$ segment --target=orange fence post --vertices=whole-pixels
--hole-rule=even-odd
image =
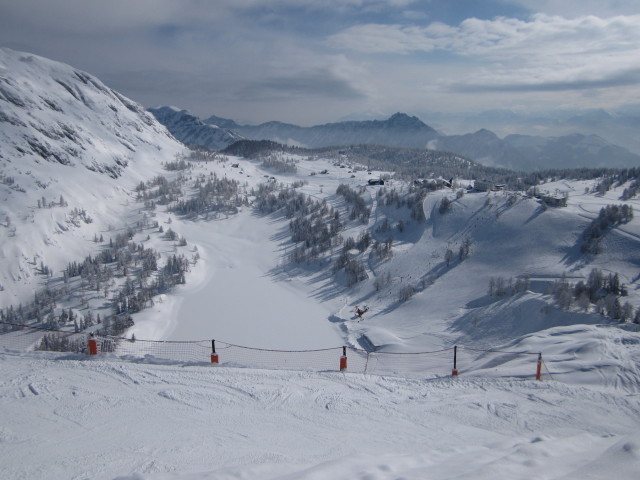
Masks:
[[[92,338],[88,340],[88,346],[89,354],[92,355],[97,355],[98,351],[97,342],[97,340]]]
[[[457,346],[454,346],[454,361],[453,365],[452,376],[458,376],[457,363]]]
[[[212,344],[211,363],[219,364],[219,357],[215,350],[215,340],[212,340]]]
[[[346,370],[347,368],[347,361],[346,350],[346,346],[343,346],[343,354],[340,358],[340,371]]]
[[[541,380],[541,376],[542,360],[542,355],[540,352],[538,355],[537,369],[536,374],[536,380]]]

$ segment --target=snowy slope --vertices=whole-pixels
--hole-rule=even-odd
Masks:
[[[161,124],[165,125],[172,134],[184,144],[192,146],[201,146],[217,150],[221,150],[244,137],[227,129],[205,123],[187,111],[178,109],[174,107],[162,106],[163,107],[151,108],[148,110]]]
[[[538,186],[541,193],[570,194],[567,208],[544,208],[539,200],[511,192],[469,192],[461,196],[451,189],[433,191],[416,204],[426,219],[417,221],[411,208],[412,182],[388,178],[384,187],[368,185],[368,180],[388,175],[356,165],[346,154],[333,158],[273,153],[297,168],[284,172],[255,160],[220,155],[188,161],[189,168],[177,173],[161,168],[183,150],[149,115],[90,76],[60,64],[24,54],[2,50],[2,169],[2,245],[0,307],[27,299],[43,281],[38,264],[50,266],[58,283],[66,262],[100,250],[92,239],[137,223],[145,213],[144,204],[135,199],[135,186],[158,175],[183,179],[181,196],[196,196],[196,179],[219,178],[240,184],[236,210],[178,215],[161,203],[153,208],[155,222],[189,239],[184,247],[143,230],[132,239],[159,248],[163,258],[181,249],[192,259],[186,283],[153,299],[125,335],[150,340],[215,340],[257,348],[294,350],[348,345],[388,352],[425,352],[458,345],[542,354],[555,382],[496,378],[498,367],[520,361],[512,354],[485,356],[472,366],[461,362],[459,379],[421,375],[414,379],[332,372],[278,372],[233,368],[202,363],[178,363],[155,357],[97,357],[22,351],[11,342],[22,337],[22,330],[2,335],[0,355],[0,461],[9,478],[115,478],[144,479],[201,478],[576,478],[635,478],[640,465],[638,417],[640,333],[635,325],[620,326],[595,313],[595,307],[560,309],[547,291],[557,279],[584,280],[593,267],[618,275],[629,291],[626,300],[639,309],[640,218],[608,230],[598,255],[580,253],[580,235],[604,205],[620,204],[621,186],[602,195],[593,194],[594,181],[548,181]],[[363,264],[367,278],[348,287],[344,271],[333,272],[332,265],[344,245],[337,240],[326,253],[299,264],[290,263],[289,219],[281,210],[267,215],[254,210],[255,190],[261,183],[291,188],[342,213],[342,242],[367,232],[379,243],[391,238],[391,256],[378,258],[372,246],[346,253]],[[509,297],[488,296],[490,278],[529,276],[529,289]],[[342,183],[357,192],[370,212],[368,220],[349,219],[350,204],[335,191]],[[59,301],[57,308],[81,309],[75,299]],[[370,307],[362,320],[354,317],[355,306]],[[447,212],[439,212],[444,197],[452,202]],[[467,243],[469,253],[461,259],[456,254]],[[456,189],[473,182],[456,178]],[[639,199],[626,200],[637,209]],[[455,254],[447,265],[447,249]]]
[[[162,171],[161,163],[173,160],[183,149],[154,118],[139,105],[112,90],[95,77],[66,65],[36,56],[0,48],[0,286],[0,305],[17,304],[33,297],[33,290],[44,279],[39,269],[43,265],[58,273],[71,260],[81,259],[96,248],[90,244],[95,235],[109,236],[109,231],[116,231],[128,223],[131,209],[127,206],[135,185],[152,177]]]
[[[333,373],[276,372],[196,366],[90,361],[52,354],[18,356],[2,353],[0,358],[3,374],[0,383],[0,436],[3,446],[0,452],[4,478],[73,478],[150,480],[165,479],[426,479],[600,479],[614,476],[621,480],[635,479],[640,465],[639,415],[638,398],[618,391],[602,392],[555,382],[446,378],[429,381]]]
[[[297,190],[340,209],[347,204],[335,192],[340,183],[361,189],[372,211],[369,222],[348,221],[342,236],[355,238],[365,230],[380,242],[393,235],[392,258],[379,261],[370,249],[357,256],[365,263],[368,279],[347,288],[340,275],[332,274],[328,257],[297,265],[288,263],[287,256],[293,247],[289,239],[288,220],[278,213],[264,217],[246,208],[232,218],[213,221],[173,220],[172,225],[196,245],[202,260],[191,272],[189,282],[175,297],[169,296],[137,315],[132,331],[137,337],[176,340],[216,340],[252,347],[294,350],[348,345],[392,352],[425,352],[458,345],[480,348],[495,348],[536,334],[544,339],[530,348],[518,347],[516,351],[547,352],[545,341],[555,345],[561,338],[567,349],[560,355],[597,363],[598,358],[583,358],[583,343],[573,343],[571,326],[607,324],[610,320],[594,312],[593,306],[586,312],[578,307],[562,311],[548,293],[554,282],[565,276],[571,281],[585,280],[593,268],[618,275],[629,290],[624,300],[639,308],[637,266],[640,262],[640,222],[636,219],[609,232],[604,239],[604,251],[597,256],[580,253],[580,235],[604,204],[619,203],[620,188],[601,197],[584,191],[595,182],[569,181],[541,184],[541,191],[570,193],[568,207],[544,209],[539,200],[507,192],[469,193],[457,199],[449,189],[428,194],[423,204],[426,221],[412,221],[407,208],[384,204],[380,186],[364,186],[369,178],[384,173],[349,170],[324,159],[297,157],[297,174],[279,174],[262,168],[259,161],[238,159],[216,164],[198,164],[193,173],[214,170],[220,175],[252,184],[263,181],[265,175],[285,184],[300,180],[307,182]],[[492,276],[515,280],[521,274],[530,277],[529,289],[512,297],[488,296],[489,282]],[[624,353],[606,354],[617,375],[634,377],[636,372],[617,360]],[[456,254],[466,238],[470,243],[470,255],[460,262]],[[407,184],[391,179],[384,188],[407,192]],[[356,305],[369,305],[365,318],[359,322],[353,312]],[[446,196],[453,200],[450,211],[439,214],[440,201]],[[407,302],[399,301],[399,292],[408,285],[414,294]],[[599,330],[587,330],[584,342],[599,342]],[[545,331],[567,325],[567,330],[547,338]],[[456,253],[449,267],[444,258],[447,248]],[[627,382],[628,391],[639,391],[638,380]],[[385,221],[394,227],[388,231],[379,231]],[[387,278],[382,288],[375,287],[378,279]],[[630,332],[628,342],[637,341],[637,333]],[[400,220],[406,225],[401,233],[396,226]],[[160,221],[169,215],[159,212]],[[239,168],[228,168],[235,161]],[[627,202],[637,206],[636,199]]]
[[[566,274],[571,281],[585,280],[592,268],[618,273],[629,288],[628,301],[638,307],[637,266],[640,261],[637,236],[639,224],[637,219],[610,232],[605,240],[607,247],[597,256],[580,254],[580,234],[604,204],[619,203],[615,191],[605,198],[583,193],[586,182],[576,182],[572,187],[568,208],[544,210],[536,199],[504,193],[469,193],[456,200],[452,194],[444,191],[427,196],[424,205],[427,220],[422,224],[412,223],[398,239],[392,259],[382,263],[370,262],[375,278],[390,276],[391,282],[380,291],[376,291],[372,279],[360,284],[349,294],[351,304],[367,303],[371,309],[365,322],[355,324],[346,320],[344,325],[354,340],[364,333],[376,345],[399,350],[427,351],[462,341],[488,346],[502,343],[520,335],[557,325],[604,322],[604,318],[575,310],[567,312],[557,310],[548,294],[553,282]],[[490,279],[495,276],[514,280],[523,274],[530,277],[530,292],[513,300],[487,296]],[[414,296],[406,303],[398,302],[398,291],[405,286],[411,286]],[[454,200],[450,211],[442,215],[438,210],[443,194]],[[470,255],[462,261],[457,260],[458,251],[465,240],[470,242]],[[396,206],[381,208],[378,202],[377,215],[398,215]],[[454,252],[454,259],[448,267],[444,259],[447,248]],[[488,323],[473,333],[472,327],[482,323],[483,318]],[[510,318],[510,323],[501,325],[497,318]],[[549,184],[551,191],[568,186]]]

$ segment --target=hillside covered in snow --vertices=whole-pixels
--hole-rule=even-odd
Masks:
[[[640,467],[638,412],[640,346],[640,219],[636,217],[639,179],[635,170],[567,174],[541,178],[523,188],[498,183],[499,171],[489,180],[470,178],[474,163],[458,156],[419,157],[421,176],[394,172],[393,162],[373,162],[380,152],[347,148],[315,152],[260,148],[252,155],[187,150],[144,110],[83,71],[31,55],[1,49],[0,86],[1,186],[0,331],[0,462],[10,478],[238,479],[243,478],[602,478],[605,474],[631,480]],[[340,373],[337,355],[326,364],[293,362],[302,349],[316,351],[349,349],[349,368]],[[200,349],[187,361],[143,350],[147,344]],[[83,340],[65,349],[35,327],[70,333]],[[461,353],[458,378],[451,378],[453,346],[477,352],[472,363]],[[97,357],[85,354],[88,335],[110,341]],[[386,371],[374,362],[374,354],[410,359]],[[534,381],[538,352],[544,357],[545,379]],[[210,363],[211,339],[219,345],[220,364]],[[435,353],[431,363],[414,360],[426,352]],[[360,369],[355,352],[372,363]],[[270,354],[278,371],[264,367]],[[415,161],[411,151],[401,161]]]
[[[34,295],[32,290],[43,284],[49,270],[59,273],[70,259],[80,259],[95,250],[94,237],[110,231],[114,234],[127,225],[131,209],[127,207],[134,187],[141,181],[146,181],[162,171],[162,162],[171,161],[185,149],[141,106],[112,90],[95,77],[66,65],[28,54],[0,48],[0,211],[0,305],[17,304]]]

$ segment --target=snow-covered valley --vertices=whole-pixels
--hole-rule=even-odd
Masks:
[[[62,65],[4,50],[5,79],[2,131],[2,214],[0,271],[2,315],[28,309],[36,291],[55,292],[52,308],[25,323],[74,331],[73,319],[93,317],[85,332],[100,331],[94,315],[129,315],[134,323],[121,334],[141,340],[222,342],[261,349],[294,350],[351,347],[392,354],[428,352],[459,346],[543,354],[548,374],[542,382],[531,379],[508,374],[521,368],[517,358],[487,364],[463,367],[456,379],[446,370],[404,376],[331,371],[244,368],[208,362],[208,350],[201,360],[182,362],[155,356],[42,352],[18,347],[23,329],[0,334],[0,462],[5,478],[247,479],[304,478],[386,479],[399,478],[635,478],[640,468],[639,401],[640,332],[633,315],[639,310],[640,218],[611,224],[598,239],[597,251],[584,251],[583,233],[608,205],[638,206],[638,197],[621,198],[632,179],[601,192],[601,180],[543,179],[536,188],[553,198],[566,196],[566,207],[547,207],[541,198],[518,191],[476,191],[470,178],[458,178],[447,188],[423,188],[425,183],[366,168],[347,156],[271,152],[255,159],[221,154],[191,154],[137,105],[115,94],[93,78]],[[110,250],[119,237],[137,259],[117,256],[89,274],[69,265]],[[184,258],[184,277],[168,287],[156,285],[176,259]],[[49,127],[63,124],[77,133],[92,126],[92,135],[53,136]],[[134,308],[128,286],[158,293]],[[217,189],[216,203],[187,203],[208,191]],[[587,297],[595,277],[600,279],[597,303]],[[317,227],[315,238],[291,239]],[[74,147],[68,162],[53,159]],[[366,305],[367,312],[359,319],[353,311]],[[127,159],[118,165],[113,150]],[[140,265],[154,258],[148,272]]]

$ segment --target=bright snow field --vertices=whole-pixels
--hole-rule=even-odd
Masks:
[[[84,478],[133,480],[204,479],[437,479],[635,479],[640,468],[640,407],[637,396],[618,391],[603,392],[553,381],[538,382],[507,379],[408,379],[352,374],[270,371],[195,365],[133,363],[56,354],[22,354],[0,353],[1,462],[4,479]]]

